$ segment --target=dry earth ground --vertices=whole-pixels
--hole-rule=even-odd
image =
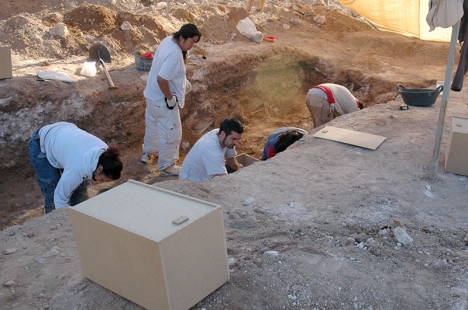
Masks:
[[[175,3],[167,20],[164,7],[119,1],[88,1],[60,2],[2,1],[0,41],[13,49],[14,78],[0,81],[1,172],[0,179],[0,218],[3,229],[0,233],[0,282],[8,285],[0,287],[0,309],[140,309],[137,305],[82,277],[67,209],[41,216],[41,196],[27,159],[27,140],[34,129],[46,123],[61,120],[71,121],[122,149],[125,168],[123,178],[113,185],[134,179],[219,204],[223,207],[231,275],[231,280],[196,305],[195,309],[465,309],[467,301],[467,239],[466,196],[468,181],[466,177],[443,172],[444,152],[453,116],[468,116],[466,90],[450,94],[437,179],[431,182],[427,177],[434,143],[440,100],[433,107],[398,110],[401,100],[394,88],[399,83],[409,87],[435,87],[435,80],[443,80],[449,44],[428,42],[377,31],[367,24],[339,9],[332,2],[328,8],[320,2],[296,3],[278,3],[272,16],[268,8],[248,14],[241,2]],[[199,24],[204,36],[192,53],[187,69],[194,88],[182,113],[184,131],[180,162],[199,136],[228,116],[239,117],[247,126],[238,152],[259,157],[267,134],[281,126],[296,126],[311,130],[309,116],[304,104],[305,93],[314,83],[333,82],[345,85],[364,103],[367,109],[335,119],[328,125],[385,136],[387,140],[374,151],[311,137],[315,131],[285,152],[270,160],[250,166],[236,174],[199,183],[159,178],[154,164],[146,166],[138,162],[144,128],[144,90],[146,73],[135,70],[132,52],[140,49],[153,50],[159,41],[187,21]],[[107,90],[108,83],[102,71],[94,78],[79,76],[82,65],[87,58],[87,46],[99,40],[111,50],[111,75],[119,90]],[[236,31],[235,24],[248,15],[262,33],[278,38],[274,43],[254,44]],[[36,81],[36,71],[64,71],[78,81],[72,84]],[[396,226],[402,226],[413,239],[411,244],[400,244],[394,234]],[[49,32],[59,21],[68,27],[69,36],[53,37]],[[128,33],[118,29],[125,19],[135,27]],[[100,188],[94,185],[91,195]]]

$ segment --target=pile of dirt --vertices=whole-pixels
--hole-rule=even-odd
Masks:
[[[378,309],[386,308],[463,309],[467,303],[466,262],[468,226],[464,208],[468,178],[443,172],[445,145],[449,134],[451,116],[467,116],[466,91],[450,94],[437,180],[429,180],[427,175],[432,154],[440,103],[428,108],[413,107],[405,111],[397,109],[402,102],[394,86],[401,83],[407,87],[432,87],[445,76],[448,44],[422,41],[376,30],[368,23],[331,1],[275,2],[272,12],[269,5],[246,12],[244,1],[171,2],[168,17],[165,2],[151,4],[134,0],[50,1],[0,0],[0,44],[11,46],[14,78],[0,81],[0,213],[0,284],[0,309],[141,309],[137,305],[83,278],[67,209],[61,209],[42,217],[42,197],[27,157],[27,142],[32,132],[44,124],[61,120],[70,121],[121,149],[125,169],[121,179],[107,186],[114,187],[132,179],[218,204],[223,207],[231,275],[230,281],[196,305],[194,309]],[[190,53],[186,74],[194,86],[181,113],[183,134],[179,164],[199,137],[229,116],[242,119],[246,129],[237,151],[259,158],[268,134],[281,126],[293,126],[311,130],[310,115],[304,103],[305,93],[313,85],[329,82],[345,85],[366,106],[364,110],[338,118],[327,125],[384,136],[386,140],[377,150],[372,151],[312,137],[318,128],[285,152],[268,161],[257,163],[235,174],[200,183],[160,177],[155,163],[144,165],[138,161],[143,138],[145,101],[142,94],[148,73],[135,70],[134,52],[141,49],[153,51],[162,39],[187,22],[196,24],[202,32],[202,39]],[[80,72],[93,42],[101,42],[110,50],[112,62],[108,67],[118,90],[111,90],[102,69],[95,78],[81,77]],[[254,43],[238,32],[236,23],[249,16],[260,32],[277,38],[275,42]],[[75,83],[37,81],[35,71],[62,71],[74,78]],[[413,241],[403,244],[394,231],[403,228]],[[90,190],[91,197],[104,186],[95,185]],[[124,21],[131,25],[131,30],[120,29]]]

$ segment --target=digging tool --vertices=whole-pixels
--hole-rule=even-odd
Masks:
[[[95,43],[90,47],[89,52],[89,59],[95,61],[96,61],[103,66],[105,73],[110,85],[108,88],[111,89],[118,89],[119,87],[114,85],[114,84],[110,76],[106,66],[104,62],[111,63],[111,59],[110,54],[108,50],[103,44],[99,43]]]

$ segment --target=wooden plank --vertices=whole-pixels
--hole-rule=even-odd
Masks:
[[[254,2],[254,0],[247,0],[246,7],[247,12],[250,13],[252,7]]]
[[[258,8],[256,9],[261,10],[262,10],[264,4],[264,0],[259,0],[258,4]]]

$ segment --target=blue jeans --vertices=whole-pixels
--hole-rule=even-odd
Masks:
[[[54,192],[61,176],[62,170],[54,167],[48,161],[45,153],[41,152],[39,136],[38,130],[36,130],[29,141],[29,155],[31,164],[36,173],[36,179],[45,198],[44,203],[45,214],[55,210],[54,199]],[[88,199],[87,189],[88,183],[85,179],[75,190],[70,197],[70,205],[73,206]]]

